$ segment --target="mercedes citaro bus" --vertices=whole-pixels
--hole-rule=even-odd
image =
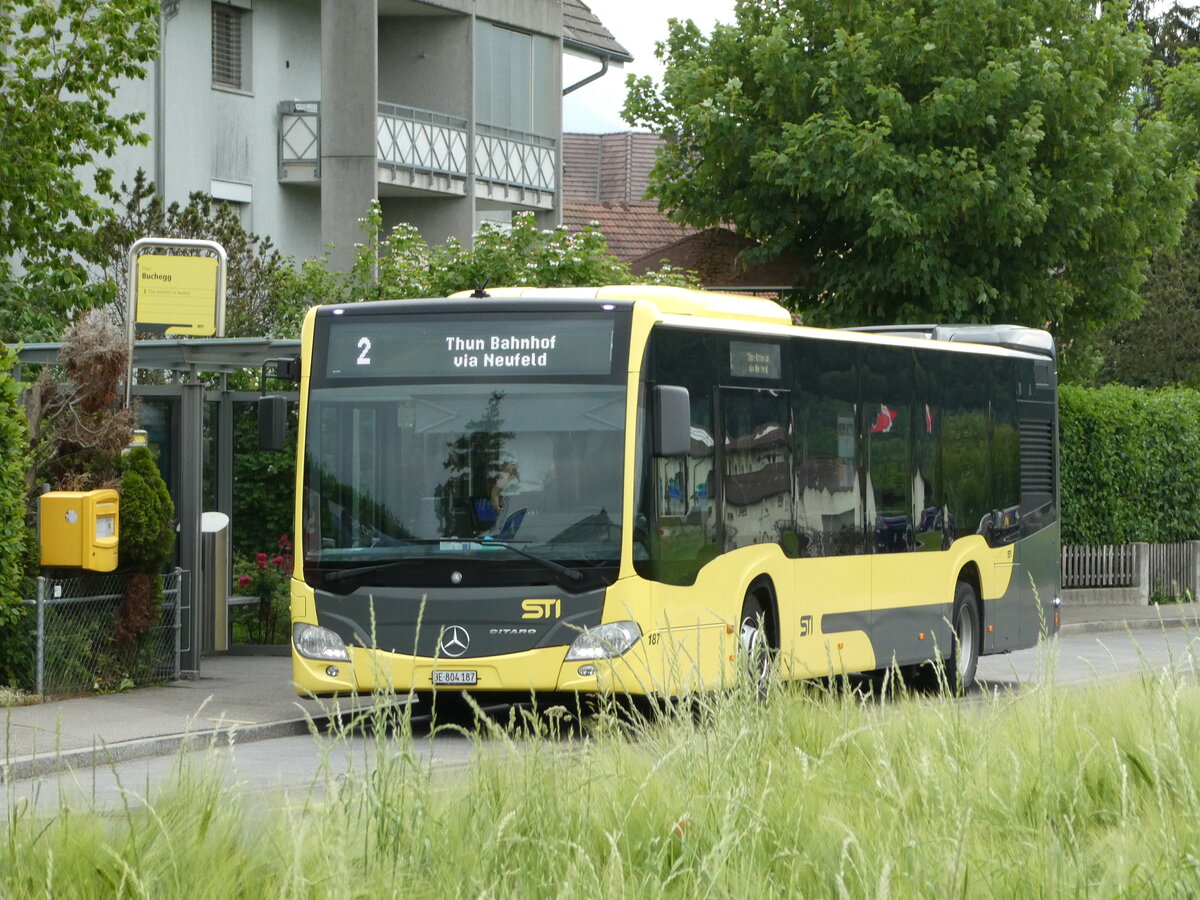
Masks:
[[[291,589],[294,682],[300,694],[463,691],[489,696],[605,692],[672,695],[770,677],[797,679],[942,662],[959,687],[972,684],[979,656],[1029,647],[1058,628],[1059,589],[1056,368],[1054,343],[1045,331],[1013,326],[941,326],[836,331],[795,326],[782,306],[762,299],[659,287],[616,286],[586,289],[504,289],[480,296],[351,304],[312,309],[302,331],[296,563]]]

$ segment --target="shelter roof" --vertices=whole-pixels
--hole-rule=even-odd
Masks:
[[[135,342],[134,365],[137,369],[184,371],[196,370],[207,373],[226,373],[249,368],[259,368],[266,360],[299,355],[300,342],[296,340],[258,338],[184,338],[176,339],[142,340]],[[16,345],[8,345],[18,353],[19,363],[26,365],[52,365],[58,363],[62,344],[56,342]]]

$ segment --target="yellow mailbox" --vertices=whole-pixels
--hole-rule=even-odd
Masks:
[[[119,495],[116,490],[105,489],[83,492],[48,492],[40,496],[40,529],[41,565],[48,566],[81,567],[89,570],[106,572],[116,570],[119,529],[118,519]]]

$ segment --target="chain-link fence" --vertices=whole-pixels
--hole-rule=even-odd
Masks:
[[[115,690],[179,677],[181,584],[186,572],[178,568],[163,577],[164,595],[160,619],[141,639],[121,640],[119,633],[122,600],[129,577],[123,574],[88,575],[59,579],[39,577],[37,599],[30,602],[36,621],[34,667],[29,682],[39,695],[66,694],[99,690]]]

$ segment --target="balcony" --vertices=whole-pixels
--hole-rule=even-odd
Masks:
[[[475,197],[535,209],[552,209],[556,195],[557,143],[551,138],[477,124],[471,153],[471,131],[467,120],[435,112],[380,102],[376,128],[379,185],[381,196],[466,196],[473,179]],[[280,182],[296,184],[320,184],[321,109],[319,101],[287,101],[279,104],[278,156]]]

